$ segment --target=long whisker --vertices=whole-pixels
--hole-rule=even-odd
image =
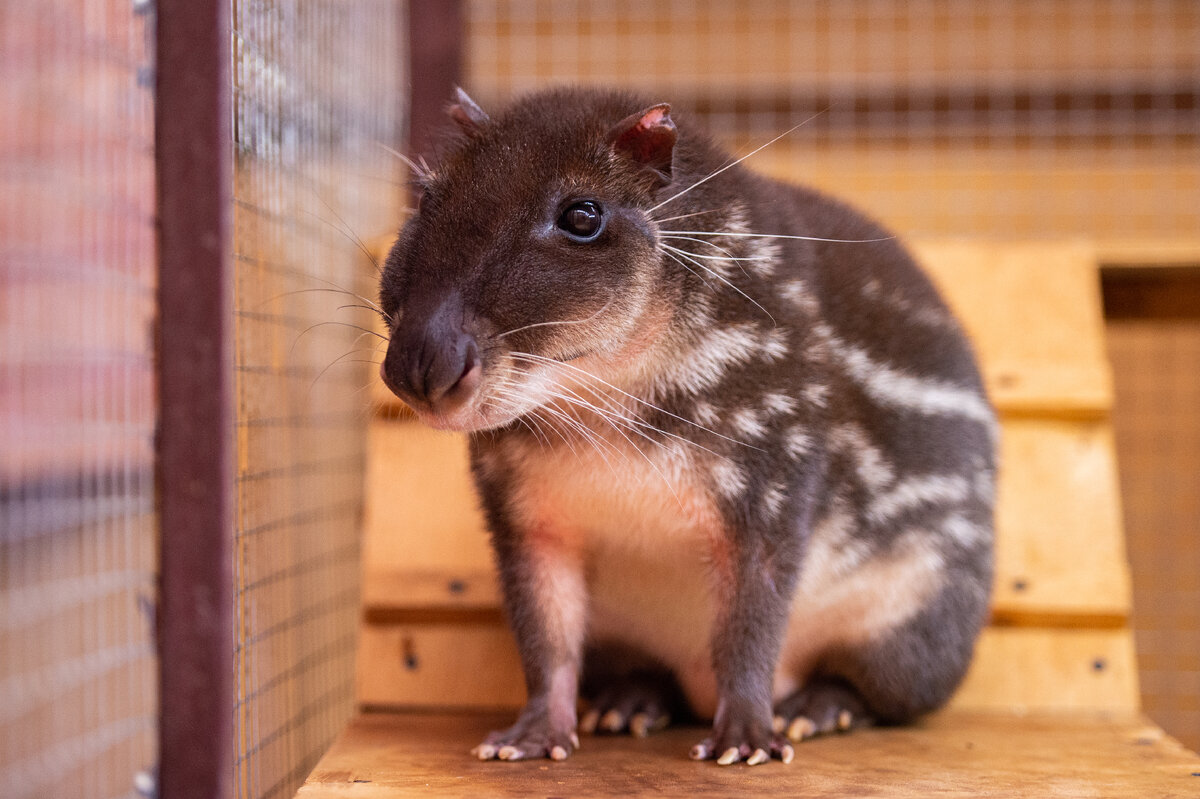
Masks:
[[[700,236],[758,238],[767,239],[785,239],[833,243],[871,243],[895,240],[897,236],[892,236],[864,239],[843,239],[808,236],[756,233],[746,232],[710,231],[695,230],[691,231],[659,231],[664,238],[676,237],[685,234]]]
[[[768,261],[772,259],[768,255],[745,256],[733,256],[729,251],[713,242],[693,237],[670,235],[662,238],[679,241],[689,241],[705,245],[722,253],[722,255],[703,255],[687,250],[693,258],[699,258],[704,260],[725,261],[733,262],[745,276],[749,277],[741,261]]]
[[[693,253],[660,242],[660,245],[663,249],[672,251],[682,258],[691,261],[693,264],[727,285],[742,296],[751,303],[761,310],[771,321],[773,325],[777,326],[777,322],[767,309],[730,281],[715,271],[692,259]]]
[[[717,290],[704,276],[690,267],[681,259],[675,255],[669,250],[663,249],[663,254],[670,258],[699,279],[708,288],[713,291]]]
[[[369,305],[382,315],[386,316],[380,306],[370,299],[354,292],[345,289],[341,286],[326,279],[318,277],[314,275],[307,275],[312,279],[317,280],[329,286],[350,296],[363,301]]]
[[[636,445],[621,429],[617,424],[614,424],[612,420],[608,419],[615,432],[619,435],[636,451],[640,454],[646,462],[658,475],[663,480],[664,484],[671,493],[675,497],[676,501],[682,505],[682,501],[676,492],[675,487],[653,460]],[[630,429],[634,432],[637,432],[645,438],[652,440],[642,432]],[[570,398],[563,396],[564,401],[571,402]],[[602,413],[600,418],[607,418]],[[544,408],[549,408],[549,406],[541,406]]]
[[[716,209],[710,209],[710,210],[687,213],[653,220],[659,224],[675,221],[682,219],[714,213]]]
[[[431,177],[432,173],[427,164],[417,162],[400,152],[376,140],[375,145],[402,161],[420,180],[425,181]]]
[[[664,235],[663,238],[696,242],[713,248],[723,253],[721,256],[707,255],[702,255],[688,251],[693,257],[716,260],[743,261],[761,261],[772,260],[770,256],[766,255],[744,256],[734,256],[714,242],[688,236],[674,235]]]
[[[337,309],[357,307],[379,314],[382,318],[383,313],[379,306],[358,294],[339,288],[309,288],[290,291],[275,295],[254,306],[253,310],[258,311],[267,305],[287,297],[298,294],[317,292],[339,293],[371,304],[367,305],[342,305]]]
[[[352,303],[348,304],[339,305],[336,310],[354,309],[355,308],[370,311],[375,314],[380,315],[381,319],[386,322],[386,318],[382,316],[382,314],[372,307],[358,303]]]
[[[310,392],[325,374],[334,366],[340,363],[348,363],[352,362],[369,363],[376,365],[380,362],[368,359],[353,359],[348,357],[367,350],[359,349],[348,352],[337,358],[321,370],[313,380],[309,387]]]
[[[828,109],[824,109],[760,146],[745,155],[718,169],[649,209],[647,213],[652,213],[659,208],[690,192],[702,184],[742,162],[797,130],[823,114]]]
[[[372,265],[377,273],[381,272],[380,266],[374,255],[366,246],[360,237],[355,233],[353,229],[337,211],[322,197],[314,191],[314,194],[321,203],[338,221],[341,225],[340,232],[354,243]]]
[[[534,354],[513,352],[512,356],[525,358],[541,363],[556,364],[560,367],[571,370],[604,386],[642,405],[724,440],[752,449],[763,451],[758,447],[722,434],[685,417],[680,416],[628,392],[577,366]]]
[[[378,332],[361,326],[346,322],[330,320],[313,324],[301,332],[296,338],[289,351],[289,356],[293,353],[301,338],[308,333],[313,330],[320,327],[332,325],[347,327],[358,330],[365,334],[373,335],[382,340],[387,342],[388,338]]]

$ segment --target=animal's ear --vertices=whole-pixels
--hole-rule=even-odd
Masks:
[[[447,113],[463,132],[472,137],[476,137],[481,134],[486,125],[490,122],[490,118],[461,87],[456,87],[453,100],[447,109]]]
[[[670,116],[670,104],[661,103],[629,116],[611,128],[608,134],[608,141],[616,152],[657,173],[664,184],[670,181],[674,147],[677,137],[676,127]]]

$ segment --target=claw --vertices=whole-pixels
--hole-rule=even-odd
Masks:
[[[730,747],[723,753],[717,761],[718,765],[726,766],[736,762],[740,759],[740,754],[737,747]]]
[[[493,745],[484,743],[477,746],[470,751],[475,756],[480,760],[486,761],[495,758],[498,749]]]
[[[815,723],[811,720],[805,717],[796,717],[788,727],[786,735],[790,740],[798,742],[813,736],[817,730]]]
[[[551,749],[550,756],[551,759],[557,761],[564,761],[568,756],[567,750],[561,746],[556,746]]]
[[[837,726],[838,730],[843,731],[849,730],[852,726],[853,716],[849,710],[843,710],[838,714],[837,721]]]
[[[579,723],[579,730],[587,734],[591,734],[595,732],[600,718],[599,710],[593,709],[587,712]]]
[[[694,760],[704,760],[708,758],[711,753],[708,747],[704,742],[696,745],[690,750],[689,757]]]
[[[578,734],[572,731],[570,738],[572,744],[576,749],[580,748],[580,740]]]
[[[773,717],[772,728],[773,732],[777,733],[781,733],[787,728],[787,721],[781,715],[776,715]]]
[[[780,759],[785,764],[791,763],[794,758],[795,749],[789,745],[784,745],[780,751]]]
[[[499,759],[507,761],[513,761],[521,759],[523,756],[523,752],[519,749],[513,746],[504,746],[499,750],[498,755]]]
[[[759,748],[746,760],[747,765],[752,766],[758,765],[766,762],[770,760],[770,756],[766,750]]]
[[[614,709],[609,711],[599,720],[599,727],[604,730],[611,732],[619,732],[625,725],[625,720],[622,714],[618,711]]]

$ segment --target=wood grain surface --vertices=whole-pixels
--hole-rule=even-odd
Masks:
[[[946,712],[907,728],[880,728],[816,739],[798,746],[794,763],[723,767],[688,760],[686,751],[706,733],[701,728],[678,728],[639,740],[626,737],[585,737],[580,751],[563,763],[540,760],[511,763],[474,761],[468,752],[490,729],[509,724],[509,715],[363,714],[355,720],[317,766],[298,795],[299,799],[372,798],[406,796],[740,796],[881,797],[911,799],[934,797],[1089,797],[1093,799],[1200,797],[1200,759],[1136,715],[1019,715],[1011,713]]]

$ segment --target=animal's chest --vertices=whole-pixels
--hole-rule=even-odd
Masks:
[[[707,664],[713,608],[713,561],[727,541],[721,519],[706,484],[702,457],[679,447],[655,448],[647,452],[625,448],[584,451],[561,448],[551,451],[531,450],[519,463],[511,504],[526,524],[560,537],[580,552],[588,586],[588,633],[593,641],[616,639],[633,644],[673,666],[686,667],[697,661]]]

